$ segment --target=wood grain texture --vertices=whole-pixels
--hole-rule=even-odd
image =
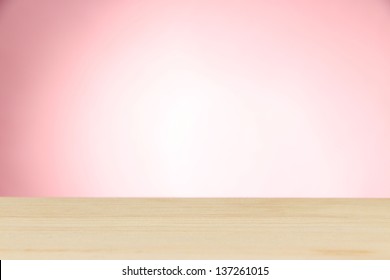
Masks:
[[[390,259],[390,199],[145,199],[123,198],[0,198],[0,259]]]

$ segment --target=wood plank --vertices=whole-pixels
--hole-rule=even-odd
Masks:
[[[0,198],[0,259],[390,259],[390,199],[229,199],[221,198],[199,199],[173,199],[105,198]]]

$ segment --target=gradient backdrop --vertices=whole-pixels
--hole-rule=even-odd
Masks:
[[[46,196],[259,197],[390,197],[390,2],[382,0],[277,0],[273,1],[217,0],[126,0],[0,0],[0,196]]]

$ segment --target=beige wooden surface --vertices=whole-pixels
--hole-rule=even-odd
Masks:
[[[112,199],[52,199],[0,198],[0,259],[390,259],[390,199],[130,199],[126,198]]]

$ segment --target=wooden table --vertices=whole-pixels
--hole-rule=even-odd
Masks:
[[[38,198],[0,198],[0,259],[390,259],[390,199],[145,199],[123,198]]]

